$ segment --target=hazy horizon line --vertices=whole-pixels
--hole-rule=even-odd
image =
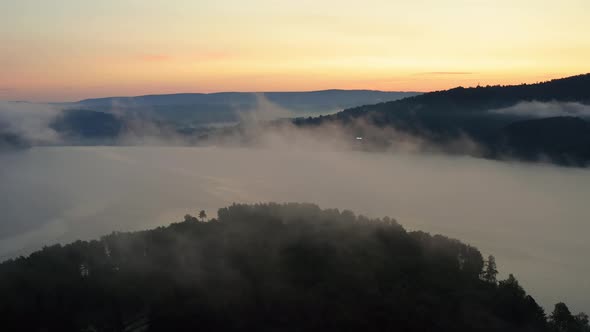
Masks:
[[[206,92],[186,92],[158,93],[159,92],[133,95],[111,95],[91,96],[80,99],[72,100],[53,101],[19,100],[6,100],[0,98],[0,102],[25,103],[50,104],[77,103],[89,100],[117,98],[136,98],[153,96],[176,95],[210,95],[228,93],[251,93],[255,94],[262,93],[308,93],[332,91],[364,91],[390,93],[411,93],[424,94],[432,92],[445,91],[461,87],[466,88],[473,88],[490,85],[485,83],[466,86],[460,85],[456,85],[443,89],[438,89],[422,91],[414,90],[385,90],[366,88],[358,89],[336,88],[315,89],[307,90],[273,90],[259,91],[237,90],[222,90]],[[590,74],[590,72],[581,72],[583,73],[561,76],[561,77],[531,82],[526,82],[502,84],[491,84],[491,86],[516,86],[526,84],[537,84],[545,82]]]
[[[394,93],[413,93],[422,94],[436,91],[438,90],[426,91],[402,90],[390,90],[368,89],[356,89],[334,88],[326,88],[328,89],[308,90],[281,90],[259,91],[237,90],[224,90],[209,92],[184,92],[162,93],[152,93],[133,95],[105,95],[94,97],[90,97],[74,100],[53,101],[19,100],[10,100],[0,99],[0,102],[17,103],[53,104],[72,103],[76,103],[91,100],[123,98],[136,98],[156,96],[192,95],[211,95],[220,94],[243,93],[257,94],[274,93],[310,93],[334,91],[362,91],[371,92]]]

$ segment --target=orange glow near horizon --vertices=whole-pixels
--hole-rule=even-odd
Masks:
[[[265,0],[242,1],[136,0],[104,0],[97,2],[70,0],[43,1],[21,0],[0,4],[0,100],[69,101],[97,97],[189,92],[245,91],[303,91],[327,89],[367,89],[397,91],[430,91],[462,86],[529,83],[589,72],[590,42],[583,32],[590,31],[590,23],[585,16],[590,10],[590,2],[581,0],[550,1],[546,0],[489,0],[409,1],[367,0],[360,7],[358,2],[345,0],[301,1],[294,3]]]

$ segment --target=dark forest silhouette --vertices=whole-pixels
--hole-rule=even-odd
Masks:
[[[419,232],[408,232],[392,218],[373,219],[334,209],[322,210],[314,204],[271,204],[235,205],[218,210],[218,219],[206,220],[205,210],[197,218],[187,214],[185,221],[152,230],[130,233],[113,233],[98,240],[46,247],[26,257],[0,263],[0,314],[4,331],[92,331],[187,331],[206,330],[229,331],[388,331],[590,331],[586,314],[573,315],[564,303],[558,303],[548,316],[512,275],[497,282],[497,266],[492,255],[485,260],[476,248],[446,237]]]

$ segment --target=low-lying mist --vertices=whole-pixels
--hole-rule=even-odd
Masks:
[[[586,199],[590,194],[590,174],[587,170],[515,163],[498,162],[472,158],[425,154],[359,152],[318,143],[300,137],[298,143],[287,145],[269,136],[264,145],[255,148],[201,147],[41,147],[0,156],[0,210],[0,257],[4,259],[29,252],[47,244],[93,238],[115,231],[145,229],[182,220],[183,215],[205,209],[211,216],[219,208],[233,203],[278,202],[314,202],[325,208],[349,209],[371,217],[392,216],[409,230],[422,230],[458,238],[481,249],[483,254],[495,254],[502,274],[514,273],[541,304],[548,306],[559,301],[567,301],[575,311],[590,309],[590,263],[582,257],[590,248],[588,240],[590,209]]]
[[[50,123],[59,115],[60,109],[53,105],[24,102],[12,102],[0,101],[0,134],[7,133],[17,135],[32,144],[50,144],[59,141],[59,134],[51,128]]]
[[[576,102],[559,102],[555,101],[551,102],[525,101],[527,102],[521,102],[513,106],[505,108],[492,110],[492,113],[513,115],[536,118],[564,116],[574,116],[586,118],[590,117],[590,105],[583,104]]]

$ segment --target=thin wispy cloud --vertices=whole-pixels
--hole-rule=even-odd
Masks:
[[[206,52],[201,52],[196,54],[191,57],[191,60],[196,61],[217,61],[229,59],[235,57],[235,54],[225,51],[204,51]]]
[[[414,74],[416,75],[442,75],[440,76],[449,75],[471,75],[476,74],[475,72],[461,71],[433,71],[431,72],[424,72]]]
[[[170,61],[174,58],[173,57],[163,54],[142,54],[144,55],[137,56],[136,59],[139,60],[146,62],[166,62]]]
[[[235,55],[230,52],[222,51],[204,51],[202,52],[198,52],[194,54],[189,54],[177,56],[173,56],[165,54],[143,54],[133,57],[133,61],[139,61],[149,63],[163,63],[175,61],[188,63],[195,62],[211,62],[224,60],[232,58],[235,58]]]
[[[58,142],[59,136],[50,126],[51,121],[55,118],[58,113],[58,109],[54,105],[23,102],[8,102],[0,101],[0,124],[6,132],[17,134],[33,144],[44,144]]]
[[[575,102],[559,102],[555,101],[551,102],[546,102],[532,101],[530,102],[521,102],[513,106],[506,108],[492,110],[491,112],[499,114],[506,114],[539,118],[561,116],[567,116],[590,117],[590,105],[583,104]]]

